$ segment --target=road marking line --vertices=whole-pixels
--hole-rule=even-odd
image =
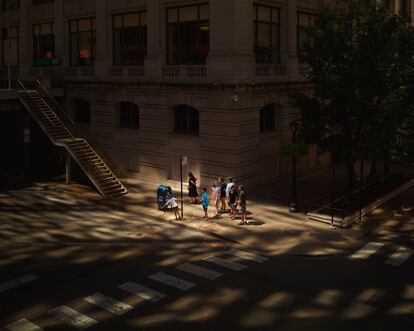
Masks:
[[[50,314],[72,326],[77,328],[83,330],[94,325],[99,322],[65,305],[62,305],[57,307],[50,310],[49,311]]]
[[[101,293],[96,293],[88,297],[84,298],[84,300],[88,302],[106,310],[114,314],[118,315],[122,315],[127,312],[134,308],[133,307],[129,305],[122,302],[116,300],[111,297],[108,296]]]
[[[0,293],[4,292],[12,288],[18,287],[35,280],[37,279],[37,277],[31,274],[27,274],[18,278],[2,283],[0,283]]]
[[[240,271],[248,267],[247,266],[239,263],[237,263],[232,261],[217,257],[211,256],[208,257],[204,258],[204,260],[229,269],[236,271]]]
[[[268,258],[252,253],[235,249],[231,249],[227,251],[224,252],[227,254],[235,256],[248,260],[254,261],[260,263],[264,262],[268,260]]]
[[[366,259],[375,253],[379,250],[384,246],[384,243],[374,242],[370,242],[349,257],[351,259]]]
[[[171,276],[161,272],[157,273],[149,276],[149,278],[160,282],[169,286],[177,288],[181,290],[186,291],[195,286],[195,284],[181,279],[176,277]]]
[[[222,276],[223,274],[216,271],[194,265],[189,263],[187,263],[177,266],[177,269],[187,272],[191,274],[211,280],[214,280]]]
[[[393,253],[385,263],[394,266],[399,266],[401,265],[413,255],[414,251],[414,250],[411,249],[406,247],[400,247],[397,251]]]
[[[25,319],[20,319],[22,320],[19,320],[6,326],[6,330],[7,329],[10,331],[42,331],[44,330],[35,324]]]
[[[118,286],[118,288],[120,288],[124,290],[137,296],[139,296],[146,300],[148,300],[154,302],[161,300],[162,298],[166,297],[166,295],[136,283],[129,281],[131,282],[128,282]]]

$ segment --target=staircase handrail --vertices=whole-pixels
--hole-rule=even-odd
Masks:
[[[35,81],[35,87],[39,94],[41,94],[45,101],[47,101],[48,103],[53,109],[62,121],[72,129],[73,129],[74,123],[73,121],[67,113],[49,92],[41,83],[37,78]],[[48,101],[52,102],[50,104]]]

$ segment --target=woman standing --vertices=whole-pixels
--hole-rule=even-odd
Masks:
[[[195,204],[197,203],[198,192],[197,191],[197,178],[195,178],[192,172],[189,172],[188,175],[189,179],[188,184],[188,188],[189,192],[188,196],[190,197],[190,203]]]
[[[221,189],[220,194],[221,208],[221,212],[225,213],[226,211],[226,198],[227,200],[226,194],[226,190],[227,184],[226,180],[222,177],[220,177],[219,180],[220,187]]]
[[[237,216],[237,192],[235,186],[233,185],[230,189],[228,201],[229,207],[230,205],[231,211],[230,216],[232,220],[236,218]]]
[[[216,208],[216,213],[215,217],[217,217],[219,214],[219,206],[221,189],[220,185],[218,185],[217,181],[214,181],[212,187],[212,201],[213,203]]]

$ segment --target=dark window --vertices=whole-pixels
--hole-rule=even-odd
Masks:
[[[254,52],[256,56],[256,63],[263,64],[280,64],[280,11],[276,8],[254,5]]]
[[[137,13],[132,13],[113,16],[113,37],[114,57],[113,59],[114,65],[143,65],[147,50],[147,37],[146,16],[146,12],[135,12]]]
[[[70,23],[70,66],[89,66],[93,65],[96,52],[96,39],[95,22],[95,18],[85,18],[87,19],[71,20]]]
[[[205,3],[204,5],[190,6],[167,9],[167,64],[205,64],[209,49],[209,6]]]
[[[399,9],[400,7],[400,13],[403,15],[410,16],[410,12],[409,1],[407,0],[400,0],[400,4]]]
[[[180,105],[175,107],[174,111],[175,127],[175,132],[180,133],[198,135],[199,131],[199,111],[191,106],[184,105]]]
[[[20,0],[2,0],[2,8],[3,10],[7,10],[7,4],[9,4],[9,9],[18,9],[20,6]]]
[[[90,123],[91,119],[90,103],[88,101],[81,99],[77,99],[75,100],[74,101],[74,116],[75,122],[79,123],[88,124]]]
[[[33,5],[36,5],[44,3],[50,3],[55,1],[53,0],[33,0]]]
[[[119,108],[119,119],[120,127],[124,128],[139,129],[139,107],[136,105],[132,103],[128,102],[121,102]]]
[[[276,127],[275,125],[275,121],[276,119],[274,106],[271,104],[269,104],[260,109],[260,132],[268,132],[275,131]]]
[[[33,25],[33,56],[35,65],[41,65],[50,64],[51,59],[55,56],[55,47],[54,24],[52,23],[48,23],[44,24],[39,24]]]
[[[297,29],[297,48],[300,62],[303,62],[301,58],[305,48],[312,43],[312,40],[309,32],[309,28],[314,24],[315,15],[307,13],[302,12],[298,12],[298,16],[297,21],[298,22]]]
[[[9,63],[9,52],[10,54],[10,66],[17,67],[19,66],[19,27],[10,27],[10,49],[9,47],[8,32],[7,28],[2,28],[2,54],[3,52],[2,61],[2,65],[6,67]]]

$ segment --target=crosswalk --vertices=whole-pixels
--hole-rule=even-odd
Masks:
[[[267,258],[252,252],[243,251],[235,249],[231,249],[223,252],[227,257],[209,256],[203,259],[203,267],[193,263],[186,263],[175,266],[174,270],[178,270],[186,274],[211,281],[216,280],[224,275],[225,271],[220,272],[213,269],[217,266],[228,271],[238,272],[248,268],[248,265],[237,262],[231,259],[231,257],[236,257],[250,263],[261,263],[267,261]],[[117,286],[116,287],[144,301],[155,303],[167,297],[169,294],[163,293],[166,288],[170,288],[182,291],[187,291],[197,286],[197,284],[165,272],[157,272],[146,277],[152,285],[140,284],[133,281],[128,281]],[[99,323],[99,321],[87,315],[89,313],[79,311],[68,305],[63,304],[49,310],[47,313],[58,320],[79,330],[85,330]],[[137,304],[128,304],[110,296],[104,293],[98,292],[82,298],[82,301],[95,307],[97,307],[113,315],[116,317],[127,313],[135,308]],[[5,326],[8,331],[44,331],[42,327],[26,319],[21,319]],[[12,282],[0,284],[0,291],[15,287],[36,279],[36,276],[30,275],[26,275],[17,279]],[[161,291],[153,284],[159,284],[163,288]]]
[[[402,266],[404,264],[414,255],[414,250],[410,248],[402,246],[397,247],[393,246],[388,248],[395,250],[391,253],[386,254],[386,259],[384,262],[384,264],[396,267]],[[375,255],[379,255],[384,256],[379,252],[386,248],[388,243],[384,242],[373,241],[367,243],[362,247],[347,258],[350,260],[365,260]],[[397,235],[392,238],[397,240],[398,236]]]

